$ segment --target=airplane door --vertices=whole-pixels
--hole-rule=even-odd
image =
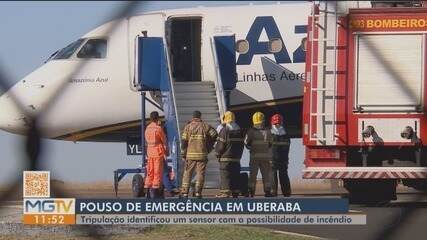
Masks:
[[[169,45],[170,50],[172,75],[175,81],[180,82],[189,82],[200,81],[202,80],[201,65],[202,19],[201,17],[175,17],[168,20],[169,27],[168,31]]]
[[[151,37],[158,37],[165,38],[165,15],[161,13],[157,13],[155,14],[151,14],[140,16],[134,16],[129,19],[129,55],[130,69],[129,67],[130,74],[130,78],[131,88],[136,91],[138,83],[135,75],[136,69],[135,70],[137,54],[137,47],[138,37],[144,36]]]
[[[235,89],[237,84],[236,71],[236,62],[235,39],[235,35],[229,36],[213,36],[213,43],[215,47],[216,52],[215,56],[219,69],[222,85],[224,90],[229,91]]]

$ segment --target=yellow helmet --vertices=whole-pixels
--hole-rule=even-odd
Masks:
[[[257,112],[253,114],[252,119],[254,125],[260,124],[264,123],[265,118],[263,113],[261,112]]]
[[[223,117],[223,122],[226,123],[230,123],[235,121],[235,116],[233,112],[229,111],[225,112],[225,113]]]

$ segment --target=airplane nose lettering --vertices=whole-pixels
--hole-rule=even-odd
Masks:
[[[24,134],[28,128],[28,124],[26,122],[26,118],[24,114],[19,110],[17,106],[13,101],[7,94],[3,94],[0,98],[0,129],[13,133],[20,134]]]

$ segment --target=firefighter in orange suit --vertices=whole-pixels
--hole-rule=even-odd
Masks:
[[[146,197],[157,198],[161,195],[159,190],[162,185],[163,170],[164,166],[163,165],[168,151],[167,146],[167,142],[165,133],[160,123],[159,119],[159,115],[157,111],[150,112],[150,118],[151,122],[146,128],[145,133],[146,147],[147,161],[146,168],[147,174],[144,187],[148,190],[149,188],[149,193]]]

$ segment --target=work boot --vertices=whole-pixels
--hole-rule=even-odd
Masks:
[[[291,191],[285,191],[283,194],[284,197],[290,197],[291,195]]]
[[[194,194],[195,198],[200,199],[202,199],[202,194],[199,192],[197,192]]]
[[[265,192],[265,195],[263,196],[268,197],[273,197],[273,194],[270,192]]]
[[[157,198],[164,199],[165,197],[165,190],[163,188],[159,188],[158,187],[157,191],[156,195],[157,193]]]
[[[151,198],[150,193],[150,188],[144,188],[145,195],[147,199],[150,199]]]
[[[188,198],[188,193],[180,193],[179,198]]]
[[[175,195],[180,193],[179,189],[175,188],[173,188],[171,192],[172,193],[176,194]]]
[[[168,191],[165,191],[164,196],[165,197],[174,197],[176,195],[175,192],[171,191],[172,192]]]
[[[241,194],[238,192],[232,192],[232,197],[235,198],[239,198],[237,197]]]
[[[149,194],[151,199],[155,199],[158,198],[157,193],[157,189],[151,188],[150,189]]]
[[[230,196],[230,195],[225,193],[221,193],[217,195],[216,194],[216,198],[229,198]]]

